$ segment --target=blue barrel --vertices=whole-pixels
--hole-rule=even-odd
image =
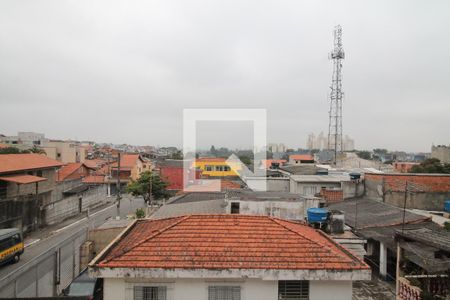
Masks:
[[[309,208],[307,211],[308,223],[322,223],[326,221],[327,219],[328,212],[326,209],[318,208]]]
[[[448,200],[446,200],[444,204],[444,210],[448,212],[450,212],[450,199]]]

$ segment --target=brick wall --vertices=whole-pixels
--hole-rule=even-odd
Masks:
[[[340,202],[344,200],[344,194],[342,189],[330,189],[322,188],[320,192],[320,196],[324,198],[322,199],[325,199],[327,203]]]
[[[400,207],[404,206],[406,197],[406,207],[427,210],[443,210],[445,200],[450,198],[450,175],[438,174],[365,174],[364,178],[365,194],[367,197],[380,199],[387,203]],[[408,182],[408,192],[405,198],[405,191]]]

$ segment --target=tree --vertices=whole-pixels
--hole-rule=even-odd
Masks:
[[[127,186],[126,191],[134,196],[142,196],[147,204],[151,205],[151,199],[149,191],[150,191],[150,179],[151,181],[151,194],[155,200],[164,199],[168,199],[169,195],[168,191],[166,190],[167,184],[166,182],[162,181],[159,175],[153,174],[150,170],[142,173],[140,177],[136,181],[132,180]]]
[[[239,156],[239,158],[242,162],[243,163],[248,166],[250,166],[252,163],[251,157],[250,159],[248,156]]]
[[[35,144],[31,149],[27,150],[31,153],[42,154],[46,155],[44,154],[46,154],[45,150],[42,150],[44,149],[37,147]]]
[[[5,148],[0,148],[0,154],[18,154],[22,153],[18,148],[12,147],[7,147]]]
[[[437,173],[450,174],[450,164],[442,164],[439,159],[434,158],[430,158],[423,161],[423,162],[418,165],[413,166],[410,171],[410,173]]]
[[[175,151],[177,152],[172,153],[169,157],[171,159],[177,160],[181,160],[183,159],[183,155],[181,151],[179,150]]]
[[[363,159],[370,160],[371,158],[371,153],[368,151],[357,151],[356,153],[358,157]]]

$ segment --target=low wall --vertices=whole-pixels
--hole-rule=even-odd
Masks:
[[[370,198],[377,198],[385,202],[400,207],[404,207],[406,197],[406,208],[412,208],[426,210],[435,210],[440,211],[444,209],[444,203],[446,199],[450,199],[450,175],[440,174],[365,174],[365,195]],[[408,192],[405,198],[406,186],[408,186]]]
[[[82,212],[84,212],[89,208],[94,208],[107,203],[108,202],[106,185],[102,185],[98,186],[92,186],[87,190],[83,192],[78,195],[73,195],[54,202],[44,206],[42,210],[43,220],[46,225],[50,225],[58,223],[68,218],[76,215]],[[81,204],[81,208],[79,199],[80,195],[82,197]]]

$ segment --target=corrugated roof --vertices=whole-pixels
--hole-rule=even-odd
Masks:
[[[55,160],[49,158],[43,155],[32,153],[34,154],[6,154],[0,155],[0,173],[5,173],[23,171],[29,170],[50,168],[63,166],[63,164]]]
[[[193,215],[159,220],[139,220],[109,249],[105,253],[95,265],[101,268],[154,268],[171,269],[175,268],[194,269],[263,269],[274,270],[278,269],[291,270],[365,270],[370,269],[367,265],[334,241],[327,235],[304,224],[286,221],[280,219],[264,216],[232,215]]]

